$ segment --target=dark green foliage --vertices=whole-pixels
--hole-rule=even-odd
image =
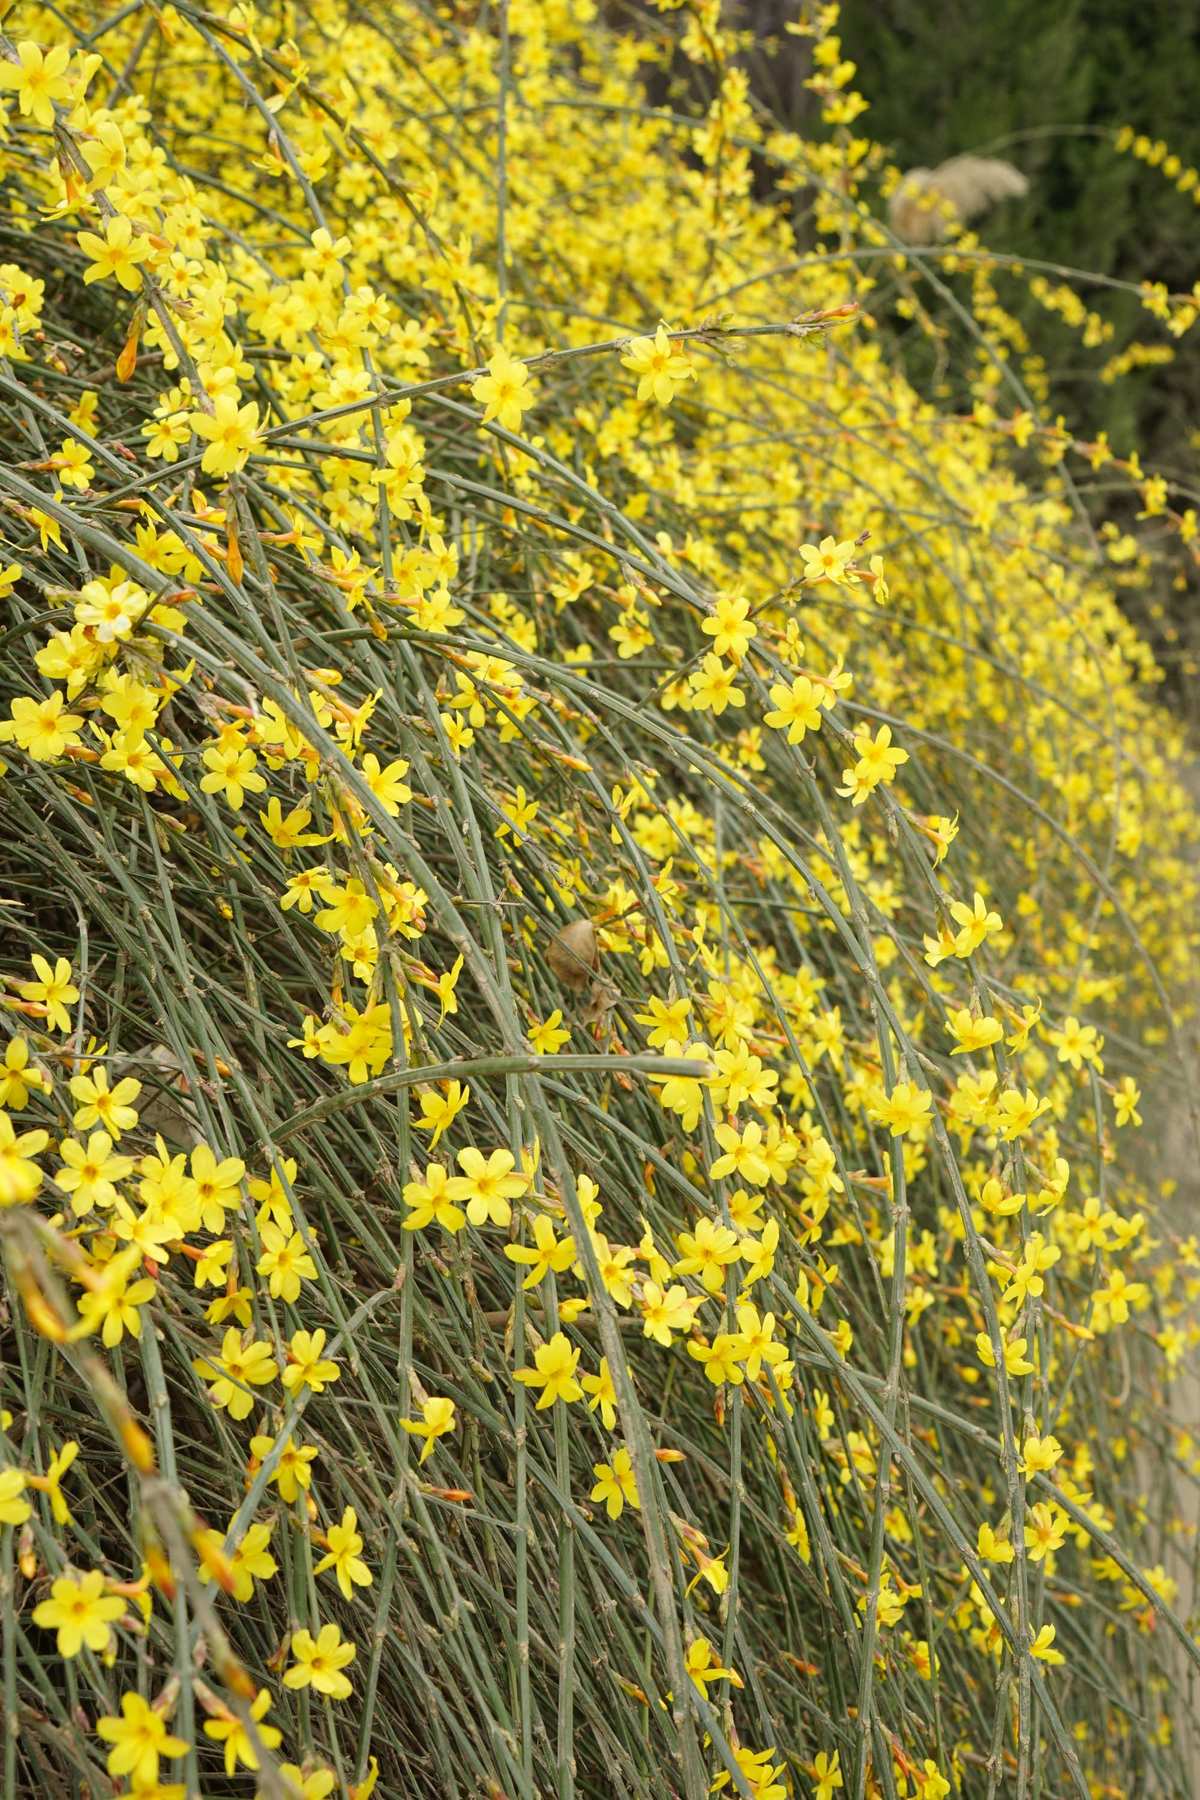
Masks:
[[[1026,200],[1005,203],[983,225],[987,243],[1000,250],[1128,280],[1161,280],[1173,291],[1188,291],[1199,274],[1200,210],[1157,171],[1111,149],[1110,136],[1123,122],[1166,142],[1187,166],[1200,160],[1200,123],[1192,77],[1200,50],[1200,4],[1195,0],[1057,0],[1011,0],[963,5],[945,0],[844,0],[841,23],[845,52],[859,64],[856,84],[872,104],[863,126],[893,151],[900,166],[928,165],[968,150],[1005,155],[1023,170],[1032,184]],[[1190,466],[1189,441],[1200,397],[1200,359],[1187,339],[1170,367],[1140,372],[1114,386],[1100,386],[1093,377],[1108,355],[1136,335],[1151,342],[1168,340],[1133,296],[1108,295],[1105,310],[1118,327],[1112,344],[1091,352],[1009,281],[1001,287],[1056,379],[1056,398],[1073,425],[1086,430],[1107,429],[1115,446],[1180,469]]]

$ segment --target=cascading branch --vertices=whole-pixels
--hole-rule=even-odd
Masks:
[[[1194,1351],[1198,1246],[1174,1220],[1169,1161],[1129,1147],[1145,1107],[1160,1144],[1188,1111],[1188,982],[1197,936],[1194,809],[1153,661],[1114,596],[1159,580],[1158,547],[1086,515],[1072,472],[1113,457],[1040,418],[1049,378],[1027,369],[975,239],[907,258],[880,221],[892,171],[866,138],[831,5],[797,10],[824,122],[813,142],[776,133],[757,113],[715,0],[615,34],[587,0],[512,0],[502,9],[140,5],[14,9],[3,48],[5,257],[0,269],[4,879],[0,1091],[0,1558],[4,1793],[351,1795],[973,1796],[1188,1791],[1192,1441],[1177,1379]],[[889,292],[928,331],[969,251],[979,356],[969,417],[935,409],[904,378],[885,317]],[[648,102],[641,75],[682,57],[713,97],[694,117]],[[1187,550],[1195,518],[1133,455],[1116,463]]]

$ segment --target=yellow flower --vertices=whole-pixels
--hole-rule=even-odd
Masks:
[[[287,850],[329,842],[328,836],[307,830],[313,814],[310,807],[298,804],[284,816],[279,798],[272,796],[265,811],[259,813],[259,820],[277,848]]]
[[[1065,1538],[1068,1521],[1067,1516],[1061,1509],[1045,1502],[1038,1502],[1027,1512],[1024,1533],[1025,1544],[1031,1561],[1037,1562],[1061,1548]]]
[[[949,903],[949,911],[958,929],[953,941],[953,955],[962,958],[968,957],[990,937],[1002,931],[1003,923],[999,914],[989,908],[982,895],[976,890],[971,905],[956,900]]]
[[[112,1140],[119,1139],[122,1133],[136,1127],[138,1114],[132,1103],[141,1091],[141,1082],[132,1077],[119,1079],[115,1088],[110,1089],[108,1072],[100,1067],[92,1077],[81,1075],[72,1078],[69,1084],[71,1094],[79,1104],[73,1116],[73,1122],[77,1130],[87,1130],[98,1124]]]
[[[39,700],[28,697],[17,697],[10,702],[10,721],[0,721],[0,741],[14,741],[37,762],[56,761],[70,748],[79,744],[83,716],[64,710],[65,698],[61,690],[56,689],[49,697]]]
[[[847,579],[847,569],[855,554],[856,544],[850,539],[839,543],[830,535],[821,539],[819,545],[803,544],[799,548],[799,553],[804,566],[804,579],[813,582],[827,580],[837,583],[845,583]]]
[[[157,1784],[160,1758],[176,1758],[186,1754],[189,1747],[186,1742],[169,1734],[164,1716],[134,1691],[121,1696],[121,1716],[105,1715],[97,1719],[96,1730],[99,1736],[113,1745],[106,1759],[107,1770],[114,1776],[129,1776],[133,1785],[151,1787]]]
[[[744,1682],[733,1668],[722,1666],[711,1642],[705,1637],[699,1637],[689,1645],[685,1657],[685,1667],[690,1678],[701,1693],[705,1692],[708,1685],[716,1680],[728,1680],[735,1688],[743,1688]]]
[[[715,653],[705,654],[700,666],[690,677],[691,702],[697,710],[710,711],[718,717],[729,707],[739,709],[745,706],[745,694],[735,685],[738,671],[737,664],[727,664]]]
[[[277,1573],[278,1565],[269,1548],[274,1521],[252,1523],[228,1556],[223,1549],[227,1533],[211,1529],[202,1532],[198,1546],[202,1561],[200,1580],[205,1583],[213,1579],[214,1566],[221,1568],[223,1581],[228,1583],[234,1599],[241,1605],[253,1598],[255,1582],[269,1579]]]
[[[202,457],[202,467],[205,473],[220,476],[234,473],[242,469],[259,440],[259,408],[255,401],[240,406],[238,393],[225,390],[216,395],[211,413],[201,411],[193,412],[189,419],[194,434],[205,440],[207,445]]]
[[[658,1100],[666,1110],[676,1113],[685,1132],[694,1131],[701,1115],[705,1101],[704,1082],[708,1073],[707,1068],[701,1068],[695,1077],[685,1076],[652,1077],[658,1085]],[[661,1046],[664,1059],[684,1059],[706,1065],[709,1053],[706,1046],[699,1043],[683,1044],[669,1040]]]
[[[1131,1076],[1122,1077],[1114,1094],[1115,1122],[1119,1128],[1131,1123],[1138,1127],[1142,1122],[1142,1116],[1137,1109],[1141,1096],[1141,1090]]]
[[[36,979],[22,981],[17,985],[24,999],[42,1007],[48,1025],[64,1033],[71,1031],[72,1022],[66,1008],[80,998],[79,990],[73,983],[70,963],[63,957],[58,957],[53,968],[45,957],[35,953],[31,959]]]
[[[688,1355],[704,1366],[706,1378],[716,1386],[726,1384],[740,1386],[744,1379],[741,1338],[736,1334],[718,1333],[710,1345],[694,1339],[687,1344]]]
[[[19,1469],[9,1467],[0,1469],[0,1526],[21,1526],[31,1517],[32,1509],[23,1496],[27,1478]]]
[[[534,1366],[517,1369],[515,1379],[530,1388],[542,1388],[536,1404],[539,1410],[547,1408],[559,1400],[570,1403],[582,1397],[583,1389],[575,1378],[580,1352],[573,1348],[563,1332],[555,1332],[549,1341],[537,1347],[534,1353]]]
[[[70,1196],[72,1212],[80,1218],[96,1206],[104,1208],[113,1206],[119,1197],[116,1183],[125,1179],[134,1168],[134,1158],[114,1154],[112,1139],[104,1130],[90,1133],[86,1146],[68,1137],[60,1142],[60,1153],[65,1163],[55,1174],[54,1179],[59,1188]]]
[[[20,112],[45,129],[54,125],[54,102],[66,100],[70,92],[70,82],[67,73],[71,53],[66,45],[56,45],[45,52],[28,39],[18,43],[16,62],[0,59],[0,87],[15,90]]]
[[[700,1303],[699,1299],[689,1296],[682,1284],[674,1284],[665,1290],[655,1281],[647,1281],[642,1288],[641,1303],[643,1319],[643,1335],[667,1347],[672,1341],[672,1333],[690,1330]]]
[[[615,1388],[607,1358],[602,1357],[597,1374],[584,1374],[581,1379],[581,1387],[590,1397],[587,1402],[588,1410],[594,1412],[598,1410],[605,1429],[610,1431],[615,1427],[617,1400]]]
[[[310,1770],[307,1774],[296,1764],[284,1763],[279,1770],[288,1786],[288,1797],[292,1800],[293,1793],[297,1800],[328,1800],[336,1785],[337,1778],[332,1771],[320,1768]],[[352,1798],[359,1791],[353,1787],[350,1791]]]
[[[300,1490],[306,1491],[310,1488],[312,1476],[311,1466],[318,1456],[317,1446],[298,1443],[292,1436],[285,1444],[271,1477],[284,1501],[290,1504],[295,1501]],[[252,1474],[264,1462],[273,1450],[276,1440],[266,1434],[258,1434],[251,1438],[249,1448],[253,1459]]]
[[[318,1329],[312,1333],[302,1330],[295,1332],[290,1341],[288,1362],[282,1374],[283,1385],[294,1398],[306,1387],[317,1393],[323,1392],[325,1387],[340,1377],[340,1366],[323,1355],[326,1339],[325,1329]]]
[[[127,158],[126,145],[118,124],[110,119],[100,119],[89,126],[89,138],[82,148],[92,174],[92,186],[107,187],[115,183],[126,166]],[[96,398],[94,390],[89,390],[93,403]],[[87,393],[82,398],[87,399]]]
[[[455,1404],[449,1397],[431,1396],[422,1403],[422,1419],[418,1421],[403,1419],[399,1422],[407,1433],[424,1438],[419,1460],[422,1464],[428,1459],[434,1447],[436,1439],[453,1431],[457,1425]]]
[[[816,1756],[812,1770],[812,1776],[815,1784],[813,1800],[832,1800],[835,1790],[842,1789],[844,1785],[840,1762],[840,1751],[834,1750],[831,1755],[824,1751]]]
[[[686,996],[667,1002],[653,995],[647,1000],[646,1011],[634,1015],[637,1022],[648,1027],[647,1041],[650,1048],[664,1049],[669,1045],[674,1045],[686,1037],[692,1001]]]
[[[709,1293],[716,1295],[724,1288],[725,1269],[740,1257],[740,1242],[735,1231],[708,1218],[700,1218],[693,1232],[678,1233],[676,1243],[681,1255],[671,1269],[674,1274],[696,1276]]]
[[[667,407],[685,383],[695,377],[695,369],[686,351],[674,343],[665,322],[660,323],[654,335],[635,338],[630,341],[621,359],[623,365],[638,376],[637,398],[640,403],[649,400],[660,406]]]
[[[359,937],[379,914],[379,903],[366,892],[360,878],[352,878],[343,885],[332,885],[326,896],[328,905],[315,915],[315,923],[319,929],[331,933],[339,933],[348,938]]]
[[[758,630],[750,616],[750,602],[743,596],[725,595],[718,598],[712,615],[701,621],[701,631],[713,639],[712,652],[719,657],[727,657],[735,663],[741,662]]]
[[[916,820],[920,828],[929,838],[934,848],[934,867],[939,866],[944,860],[958,833],[958,816],[931,815],[924,817],[917,815]]]
[[[53,1581],[50,1596],[33,1610],[33,1622],[41,1628],[57,1630],[57,1651],[67,1659],[76,1656],[84,1646],[98,1653],[107,1649],[112,1636],[111,1624],[125,1612],[125,1600],[104,1593],[104,1577],[99,1570],[86,1572],[79,1580],[64,1576]]]
[[[788,1790],[781,1781],[785,1768],[783,1763],[776,1765],[771,1761],[775,1754],[774,1746],[755,1753],[747,1747],[734,1748],[734,1759],[743,1779],[746,1788],[754,1800],[788,1800]],[[733,1779],[728,1769],[724,1769],[713,1779],[710,1792],[720,1792],[729,1787]]]
[[[206,1720],[204,1727],[205,1734],[213,1741],[224,1744],[224,1763],[226,1774],[232,1777],[240,1763],[254,1773],[259,1767],[258,1757],[246,1728],[240,1718],[228,1711],[222,1716]],[[277,1748],[282,1740],[282,1730],[263,1722],[271,1704],[270,1691],[264,1687],[259,1690],[250,1710],[262,1747],[269,1752]]]
[[[714,1161],[709,1172],[711,1179],[716,1180],[732,1175],[755,1186],[766,1186],[771,1179],[771,1168],[763,1154],[764,1138],[762,1126],[756,1121],[750,1121],[740,1133],[734,1125],[718,1124],[714,1127],[714,1137],[724,1153]]]
[[[498,347],[488,363],[486,373],[475,380],[471,388],[472,396],[484,405],[483,424],[497,420],[504,429],[517,434],[520,430],[523,414],[533,406],[536,398],[529,390],[530,371],[524,363],[513,359],[502,347]]]
[[[192,1149],[190,1160],[191,1183],[200,1211],[200,1219],[205,1229],[215,1234],[223,1232],[226,1213],[241,1208],[241,1184],[245,1174],[245,1164],[238,1158],[226,1158],[218,1162],[213,1150],[204,1142]]]
[[[635,1260],[636,1252],[631,1246],[611,1245],[602,1233],[592,1232],[592,1242],[603,1286],[619,1307],[629,1307],[633,1298],[634,1275],[630,1266]],[[582,1265],[576,1262],[575,1274],[582,1277]]]
[[[207,772],[202,776],[200,785],[203,792],[222,795],[233,811],[240,811],[247,794],[263,792],[267,785],[264,777],[256,771],[257,759],[254,752],[238,737],[231,735],[205,748],[201,756]]]
[[[502,841],[506,840],[514,830],[520,836],[526,836],[539,809],[539,803],[528,796],[523,786],[518,785],[512,798],[505,797],[500,800],[500,809],[504,821],[496,828],[495,836]]]
[[[923,1760],[922,1770],[917,1776],[919,1787],[919,1800],[947,1800],[952,1791],[950,1781],[942,1775],[933,1759],[927,1758]]]
[[[792,1513],[792,1525],[786,1535],[786,1540],[797,1552],[805,1563],[811,1564],[811,1551],[810,1536],[806,1519],[799,1507],[794,1507]]]
[[[521,1286],[527,1290],[537,1286],[549,1272],[561,1273],[570,1267],[575,1258],[574,1238],[569,1236],[559,1241],[549,1219],[542,1215],[533,1220],[534,1245],[510,1244],[503,1248],[507,1259],[517,1264],[528,1266],[529,1272]]]
[[[1065,1655],[1053,1647],[1057,1629],[1051,1623],[1042,1626],[1030,1643],[1030,1652],[1033,1657],[1050,1665],[1059,1665],[1065,1662]]]
[[[1063,1454],[1062,1447],[1056,1437],[1049,1435],[1043,1438],[1033,1434],[1026,1437],[1019,1460],[1021,1471],[1027,1479],[1040,1472],[1046,1472],[1053,1469]]]
[[[463,1174],[450,1180],[447,1192],[453,1201],[465,1201],[467,1218],[472,1225],[479,1226],[487,1222],[506,1228],[511,1222],[511,1200],[525,1193],[530,1185],[529,1177],[515,1172],[515,1158],[509,1150],[497,1149],[486,1158],[473,1146],[458,1152],[457,1162]]]
[[[254,1398],[250,1388],[265,1385],[276,1377],[278,1370],[269,1342],[245,1338],[236,1327],[230,1326],[225,1333],[219,1355],[211,1359],[198,1359],[193,1364],[196,1373],[210,1383],[209,1396],[214,1406],[227,1409],[233,1420],[244,1420],[253,1408]]]
[[[1034,1373],[1034,1364],[1026,1357],[1027,1339],[1022,1336],[1004,1342],[1004,1361],[1007,1374],[1016,1377]],[[979,1332],[975,1340],[979,1359],[989,1368],[995,1368],[995,1358],[991,1339],[986,1332]]]
[[[786,1345],[775,1341],[776,1318],[773,1313],[759,1314],[758,1307],[747,1301],[740,1301],[736,1308],[739,1345],[747,1379],[753,1382],[759,1381],[765,1363],[767,1369],[779,1369],[787,1359]]]
[[[258,1274],[267,1276],[270,1294],[291,1304],[299,1297],[302,1280],[317,1280],[317,1267],[298,1232],[288,1234],[273,1223],[266,1223],[261,1227],[260,1236],[263,1252],[256,1266]]]
[[[800,744],[807,732],[819,729],[823,717],[818,687],[807,677],[799,674],[787,685],[776,683],[771,686],[769,692],[773,710],[764,714],[764,722],[773,729],[785,731],[789,744]]]
[[[893,1137],[922,1136],[930,1123],[932,1099],[928,1091],[918,1088],[907,1080],[895,1082],[890,1094],[877,1096],[872,1103],[872,1113],[881,1123],[885,1124]]]
[[[28,1486],[49,1496],[54,1521],[60,1525],[72,1524],[72,1516],[66,1500],[61,1491],[61,1479],[73,1465],[79,1454],[80,1447],[77,1441],[68,1439],[52,1457],[45,1476],[28,1476]]]
[[[144,1255],[137,1245],[115,1256],[105,1265],[99,1284],[85,1293],[79,1303],[80,1322],[89,1332],[99,1330],[106,1348],[113,1348],[121,1342],[126,1332],[138,1339],[141,1333],[140,1310],[156,1293],[156,1282],[148,1277],[136,1280],[129,1279]]]
[[[357,1515],[354,1508],[346,1507],[340,1524],[331,1526],[325,1536],[328,1554],[314,1567],[316,1575],[333,1568],[343,1596],[348,1600],[352,1598],[355,1585],[371,1585],[373,1577],[360,1555],[363,1545],[363,1540],[357,1529]]]
[[[95,470],[87,449],[75,439],[68,438],[63,441],[59,452],[54,459],[59,480],[64,487],[70,487],[85,493],[91,483]]]
[[[412,789],[403,779],[409,772],[409,762],[398,757],[383,767],[375,755],[368,752],[362,759],[361,769],[367,783],[385,811],[392,817],[398,816],[401,807],[412,800]]]
[[[1062,1254],[1060,1246],[1046,1242],[1042,1232],[1031,1232],[1025,1246],[1021,1261],[1013,1272],[1011,1280],[1002,1297],[1005,1302],[1018,1306],[1023,1305],[1028,1295],[1041,1296],[1045,1287],[1044,1274],[1059,1262]]]
[[[837,789],[838,794],[851,798],[854,807],[862,806],[877,786],[891,782],[900,766],[909,759],[908,751],[892,746],[891,727],[883,724],[873,738],[867,726],[861,727],[853,741],[859,758],[852,767],[843,770],[842,778],[844,785]]]
[[[610,1520],[618,1519],[626,1503],[635,1508],[641,1506],[629,1451],[623,1445],[614,1452],[611,1464],[597,1463],[592,1466],[596,1481],[589,1497],[594,1501],[604,1501]]]
[[[884,573],[884,560],[881,554],[873,554],[869,560],[869,573],[862,577],[870,586],[872,599],[876,604],[885,605],[890,597],[890,589]]]
[[[120,215],[111,215],[103,221],[102,235],[85,230],[78,233],[77,240],[84,253],[91,261],[83,276],[84,282],[90,284],[111,276],[127,291],[136,292],[142,287],[137,267],[150,255],[151,247],[147,239],[134,237],[131,219]]]
[[[423,1090],[419,1096],[421,1115],[415,1122],[417,1129],[431,1130],[430,1149],[434,1147],[456,1117],[466,1106],[470,1099],[470,1089],[455,1079],[446,1083],[443,1094],[433,1090]]]
[[[50,1136],[44,1129],[17,1134],[7,1113],[0,1112],[0,1208],[26,1203],[34,1198],[42,1185],[43,1173],[32,1159],[46,1148]]]
[[[431,1163],[426,1165],[424,1177],[412,1180],[405,1184],[403,1194],[404,1202],[410,1209],[409,1215],[404,1221],[404,1230],[423,1230],[430,1224],[435,1222],[453,1236],[466,1223],[466,1214],[449,1198],[452,1180],[443,1164]]]
[[[0,1063],[0,1109],[25,1110],[30,1093],[46,1091],[46,1079],[38,1067],[30,1063],[29,1043],[22,1036],[14,1036],[7,1044],[3,1059]]]
[[[340,1629],[336,1624],[329,1623],[321,1627],[315,1639],[307,1629],[293,1633],[291,1649],[296,1661],[283,1675],[284,1686],[293,1689],[311,1687],[319,1693],[336,1700],[348,1698],[352,1691],[351,1681],[342,1671],[356,1657],[356,1645],[342,1640]]]
[[[957,1043],[952,1055],[968,1054],[987,1047],[1000,1041],[1003,1036],[1003,1026],[998,1019],[987,1017],[975,1017],[967,1007],[949,1012],[945,1027]]]
[[[204,1247],[194,1265],[192,1282],[197,1290],[207,1286],[224,1286],[227,1281],[235,1247],[231,1239],[219,1239]]]
[[[142,588],[131,581],[97,580],[87,582],[81,590],[75,606],[75,617],[78,625],[99,644],[106,645],[128,638],[151,604],[151,596]],[[136,725],[136,711],[131,710],[131,724]]]
[[[563,1026],[563,1015],[561,1009],[554,1009],[544,1021],[532,1020],[528,1032],[529,1042],[538,1055],[555,1055],[571,1038],[570,1028]]]
[[[291,876],[280,900],[281,910],[286,911],[298,906],[301,913],[311,913],[315,898],[325,899],[334,885],[329,873],[323,866],[318,865],[310,868],[300,870]]]
[[[228,1288],[205,1308],[205,1319],[212,1324],[223,1324],[232,1317],[243,1329],[249,1327],[252,1316],[252,1290],[239,1286]]]
[[[447,1017],[456,1015],[459,1011],[455,988],[464,963],[464,956],[460,953],[449,971],[445,971],[436,979],[435,988],[440,1002],[439,1024],[443,1023]]]
[[[1048,1041],[1056,1047],[1059,1062],[1066,1063],[1079,1072],[1085,1062],[1094,1065],[1098,1072],[1104,1068],[1099,1056],[1104,1040],[1094,1027],[1083,1024],[1073,1015],[1066,1018],[1062,1027],[1050,1030],[1047,1034]]]

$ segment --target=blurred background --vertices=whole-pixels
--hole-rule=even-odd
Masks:
[[[973,224],[984,244],[1002,256],[1061,266],[1063,276],[1043,270],[1043,288],[1069,281],[1111,330],[1096,344],[1037,295],[1034,269],[998,273],[998,298],[1025,334],[1024,364],[1045,374],[1047,417],[1062,413],[1077,438],[1106,438],[1117,456],[1138,452],[1143,467],[1200,496],[1200,330],[1175,338],[1151,321],[1138,293],[1106,283],[1160,283],[1172,294],[1188,294],[1200,276],[1200,106],[1200,0],[909,0],[841,0],[839,26],[843,56],[857,65],[852,84],[870,104],[852,127],[884,147],[898,169],[931,168],[963,154],[1005,158],[1028,179],[1025,197],[1001,201]],[[786,30],[802,10],[794,0],[744,0],[723,10],[745,28],[743,64],[762,109],[797,134],[822,137],[821,100],[806,84],[812,74],[811,39]],[[1196,568],[1185,557],[1170,580],[1126,598],[1167,674],[1166,697],[1186,711],[1193,705],[1200,666]],[[937,342],[894,307],[884,280],[875,310],[891,331],[911,379],[941,404],[966,406],[971,347],[946,319],[946,338]],[[1135,499],[1100,474],[1091,486],[1095,509],[1138,537],[1148,531]],[[670,78],[661,82],[660,102],[696,104],[696,70],[679,61],[673,97]],[[662,15],[654,4],[633,9],[649,30]],[[795,224],[805,237],[807,198],[796,195]],[[764,162],[757,173],[765,192],[778,173]],[[877,210],[886,216],[886,177],[881,178]],[[966,298],[969,275],[948,276]]]

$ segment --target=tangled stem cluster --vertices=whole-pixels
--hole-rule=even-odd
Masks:
[[[1135,1128],[1188,1119],[1186,986],[1197,935],[1194,817],[1153,659],[1116,602],[1196,536],[1187,494],[1054,420],[995,290],[1003,269],[967,239],[906,257],[882,222],[891,170],[866,137],[831,5],[797,10],[823,119],[811,142],[780,134],[757,111],[716,0],[613,34],[589,0],[357,8],[337,0],[261,8],[136,0],[119,8],[19,6],[4,40],[0,694],[3,950],[0,966],[0,1568],[4,1795],[520,1796],[1107,1796],[1188,1792],[1186,1489],[1200,1469],[1172,1383],[1192,1349],[1199,1254]],[[900,372],[894,318],[936,335],[941,313],[972,323],[972,411],[939,411]],[[1096,520],[1080,478],[1104,464],[1141,499],[1145,536]],[[647,100],[645,69],[686,64],[710,99],[689,114]],[[1103,322],[1043,280],[1048,305]]]

